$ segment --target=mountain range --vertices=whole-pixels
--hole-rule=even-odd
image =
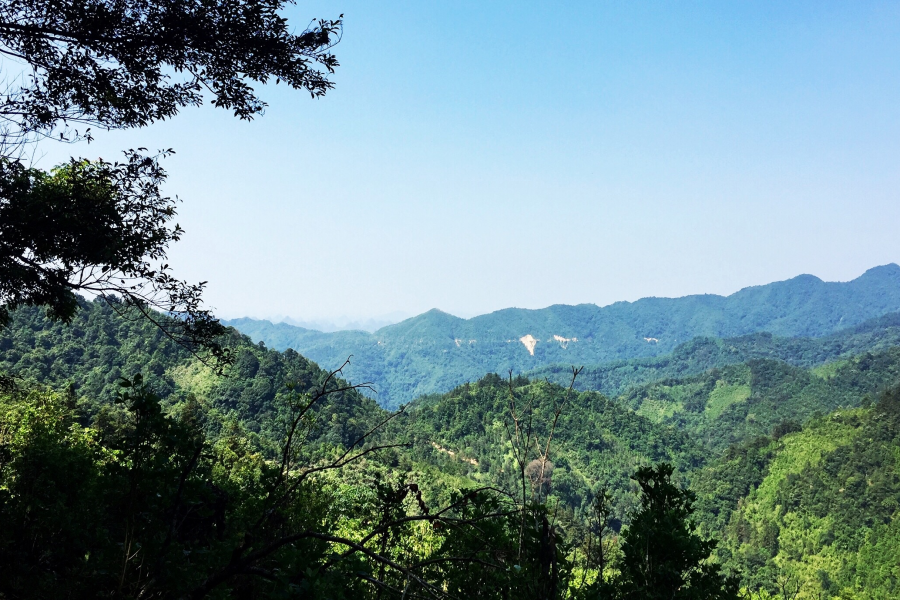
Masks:
[[[315,330],[327,333],[340,331],[357,330],[372,332],[401,321],[410,315],[396,311],[385,315],[367,318],[355,318],[343,317],[331,319],[300,320],[287,316],[282,316],[266,319],[273,323],[283,323],[297,327]]]
[[[646,298],[633,302],[619,302],[602,307],[593,304],[555,305],[537,310],[510,308],[464,320],[436,309],[371,333],[363,331],[323,332],[269,321],[244,318],[224,322],[255,340],[277,350],[293,349],[326,368],[339,365],[352,356],[347,374],[354,382],[371,381],[380,405],[393,408],[420,395],[445,391],[468,381],[474,381],[486,373],[527,372],[554,364],[596,365],[616,361],[669,354],[682,344],[698,337],[732,338],[765,331],[779,337],[822,337],[900,309],[900,266],[893,264],[874,267],[850,282],[826,282],[812,275],[800,275],[789,280],[745,288],[728,296],[706,294],[672,298]]]
[[[792,279],[795,295],[815,287],[829,291],[794,296],[795,303],[769,303],[772,315],[794,313],[793,326],[725,338],[700,336],[679,344],[669,353],[588,365],[578,378],[576,391],[566,390],[569,367],[560,361],[512,378],[489,373],[442,392],[416,397],[406,411],[390,414],[293,350],[276,351],[231,330],[227,341],[235,362],[220,376],[145,320],[123,316],[101,299],[81,300],[72,323],[53,322],[40,307],[20,307],[0,334],[0,430],[25,433],[3,436],[5,490],[32,464],[42,477],[18,514],[7,509],[18,494],[1,494],[0,555],[20,557],[23,544],[9,541],[9,533],[38,508],[54,543],[65,526],[81,566],[85,531],[100,533],[111,549],[119,548],[118,530],[104,525],[110,511],[91,490],[103,490],[114,499],[130,485],[126,479],[109,480],[108,474],[130,474],[124,461],[92,480],[72,455],[82,453],[101,468],[125,454],[114,446],[135,432],[124,412],[143,382],[160,398],[154,423],[190,423],[194,435],[207,435],[210,454],[221,452],[222,473],[253,473],[279,450],[287,415],[329,380],[344,391],[326,397],[310,415],[303,438],[314,458],[357,443],[361,435],[383,424],[379,438],[391,446],[336,476],[337,491],[320,504],[336,511],[335,523],[341,530],[379,521],[381,512],[357,516],[354,501],[368,507],[375,498],[390,497],[392,481],[419,495],[415,506],[440,506],[462,489],[513,489],[529,471],[510,454],[516,417],[534,441],[552,439],[552,460],[545,479],[559,529],[582,552],[596,491],[610,494],[609,544],[630,527],[641,502],[631,477],[641,465],[667,462],[675,469],[676,482],[696,493],[695,524],[702,535],[719,541],[715,559],[757,598],[879,600],[900,595],[896,569],[900,556],[900,312],[890,312],[849,325],[890,306],[892,265],[843,285]],[[212,500],[208,514],[253,482],[245,477],[236,484],[186,486]],[[146,489],[179,495],[187,455],[175,462],[162,450],[156,454],[171,472],[170,484]],[[145,496],[162,511],[161,536],[170,528],[172,499],[158,503],[154,492]],[[177,563],[196,570],[197,564],[178,546]],[[192,543],[232,539],[227,536],[192,537]],[[823,317],[830,310],[845,317],[829,324]],[[53,445],[47,431],[59,431],[64,437]]]

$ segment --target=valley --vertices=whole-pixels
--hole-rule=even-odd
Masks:
[[[698,337],[733,338],[764,331],[780,338],[819,338],[900,310],[900,266],[893,264],[876,267],[847,283],[825,282],[809,274],[766,285],[747,288],[729,296],[702,295],[679,298],[646,298],[632,303],[622,302],[603,307],[587,304],[574,306],[558,305],[539,310],[507,309],[465,320],[435,309],[372,333],[360,331],[323,332],[244,318],[224,322],[253,339],[277,350],[292,349],[320,364],[336,364],[353,355],[347,374],[352,380],[372,382],[379,404],[391,409],[420,395],[444,391],[488,373],[542,373],[553,365],[594,365],[616,361],[666,355]]]
[[[573,542],[572,569],[592,569],[579,555],[598,493],[608,494],[605,541],[613,555],[642,505],[632,476],[642,468],[663,463],[673,467],[673,480],[695,494],[697,532],[719,541],[712,558],[748,592],[782,598],[785,581],[797,589],[793,598],[888,598],[900,592],[894,573],[900,496],[900,316],[894,298],[900,298],[900,267],[875,268],[849,284],[825,284],[804,278],[753,290],[753,314],[740,314],[735,300],[702,297],[614,306],[620,320],[600,316],[592,323],[613,323],[608,329],[564,328],[585,313],[604,314],[595,307],[553,307],[544,311],[504,311],[465,322],[434,311],[370,335],[359,332],[321,333],[245,321],[234,323],[254,335],[228,331],[233,362],[222,375],[145,322],[124,318],[102,300],[79,300],[79,311],[70,325],[50,321],[39,308],[19,308],[0,334],[0,373],[4,374],[6,419],[23,401],[15,390],[62,394],[74,423],[101,431],[128,417],[122,410],[123,383],[158,394],[161,411],[172,419],[188,410],[205,437],[247,448],[234,455],[276,460],[286,421],[319,386],[331,390],[304,418],[303,457],[313,465],[364,440],[385,448],[342,470],[344,480],[320,479],[316,485],[368,497],[372,479],[414,491],[422,508],[455,503],[460,489],[522,490],[530,462],[539,462],[543,480],[530,488],[553,513],[554,524]],[[375,373],[380,381],[406,382],[411,401],[353,385],[374,365],[353,355],[348,369],[331,375],[299,351],[273,348],[298,340],[318,340],[313,347],[344,358],[374,339],[378,353],[405,342],[413,345]],[[658,313],[651,331],[661,340],[607,347],[598,342],[620,327],[622,340],[638,333],[622,324],[623,310],[638,320],[646,309]],[[568,336],[531,338],[534,357],[518,338],[484,351],[486,339],[501,338],[513,327],[565,331]],[[559,357],[615,358],[574,370]],[[525,446],[517,446],[518,435],[527,430]],[[456,353],[440,347],[445,337]],[[483,370],[485,363],[508,369]]]
[[[890,2],[819,3],[417,2],[296,3],[284,0],[0,0],[0,281],[0,600],[895,600],[900,598],[900,305],[898,143],[900,136],[900,9]]]

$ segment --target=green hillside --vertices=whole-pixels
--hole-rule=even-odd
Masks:
[[[285,385],[291,381],[297,390],[310,390],[322,382],[328,373],[292,350],[281,352],[270,350],[233,331],[228,344],[235,352],[235,364],[222,376],[218,376],[145,320],[120,317],[103,301],[88,302],[80,299],[80,309],[70,325],[50,321],[42,309],[25,307],[13,312],[9,327],[0,328],[0,375],[11,376],[24,383],[36,383],[69,393],[82,401],[86,419],[92,418],[101,407],[112,405],[121,390],[119,383],[122,377],[131,378],[139,374],[166,403],[174,405],[192,398],[213,409],[217,420],[238,419],[255,433],[269,426],[291,391]],[[346,440],[360,433],[384,412],[372,400],[355,391],[329,396],[321,415],[327,425],[320,434],[325,438]]]
[[[325,380],[327,373],[293,351],[271,351],[235,333],[227,343],[236,353],[235,365],[220,377],[140,322],[121,317],[103,302],[82,302],[75,321],[67,327],[52,323],[39,308],[17,310],[0,342],[0,546],[0,592],[11,597],[89,597],[98,590],[137,598],[150,588],[160,597],[206,596],[207,586],[222,576],[218,596],[379,598],[378,590],[364,584],[374,577],[411,590],[429,585],[423,580],[410,587],[403,567],[382,568],[412,561],[422,565],[423,577],[454,590],[457,596],[541,598],[548,551],[563,587],[576,594],[585,581],[598,578],[596,568],[573,548],[584,543],[585,510],[598,483],[611,487],[618,525],[644,506],[630,478],[640,467],[665,459],[686,472],[700,463],[702,450],[676,429],[652,423],[594,392],[581,392],[568,399],[555,432],[548,497],[521,497],[499,424],[506,419],[507,385],[496,375],[442,397],[425,398],[365,443],[397,446],[378,452],[357,448],[363,459],[335,468],[357,440],[389,414],[354,390],[333,394],[302,420],[299,438],[285,438],[294,408]],[[546,436],[548,412],[566,393],[560,386],[519,378],[512,393],[526,406],[537,436]],[[365,549],[351,560],[340,558],[357,546]],[[608,584],[621,591],[629,584],[620,578]],[[527,461],[534,456],[529,442],[525,446]],[[148,579],[147,568],[165,577]]]
[[[514,497],[523,482],[512,444],[511,398],[523,430],[530,428],[525,453],[525,472],[545,447],[557,407],[561,409],[550,444],[550,468],[542,479],[525,484],[552,508],[559,538],[571,544],[569,558],[575,565],[586,538],[594,495],[600,488],[610,491],[609,546],[614,557],[619,531],[626,532],[641,504],[632,476],[639,468],[666,461],[675,467],[675,481],[696,491],[696,522],[702,535],[721,540],[715,556],[753,591],[778,597],[778,585],[796,586],[801,598],[892,598],[897,592],[896,521],[900,504],[900,422],[898,314],[891,314],[818,338],[786,338],[763,333],[725,340],[702,338],[682,345],[670,356],[625,361],[584,372],[576,381],[604,373],[624,391],[616,395],[565,387],[548,380],[490,374],[442,393],[420,396],[377,437],[378,442],[403,445],[371,456],[336,479],[320,479],[306,500],[328,509],[337,531],[365,531],[377,502],[394,486],[413,482],[427,507],[451,502],[457,490],[484,487]],[[128,412],[118,401],[121,380],[139,373],[161,397],[162,410],[172,419],[189,419],[203,428],[217,461],[274,461],[291,399],[320,385],[327,373],[293,350],[275,351],[232,331],[229,342],[237,361],[220,377],[144,322],[121,317],[104,302],[83,302],[74,322],[67,326],[49,321],[40,309],[15,310],[10,326],[0,331],[0,373],[23,385],[60,390],[52,401],[33,395],[21,398],[0,390],[0,413],[9,432],[31,419],[59,419],[56,477],[66,478],[70,451],[83,452],[129,423]],[[389,413],[358,392],[348,391],[330,397],[313,412],[303,457],[321,457],[351,444]],[[91,477],[113,477],[102,462],[95,463]],[[79,525],[48,520],[47,527],[75,527]],[[20,506],[0,497],[0,508]],[[703,372],[684,376],[666,376],[696,369]],[[13,457],[21,448],[4,441]],[[203,492],[197,502],[213,502]],[[81,503],[70,510],[91,511]],[[74,490],[82,483],[67,479]]]
[[[442,469],[464,475],[475,481],[515,488],[517,482],[509,476],[516,471],[509,437],[514,425],[510,411],[510,393],[524,422],[533,424],[533,437],[542,448],[549,435],[555,409],[564,404],[552,438],[550,459],[553,463],[552,495],[575,510],[588,509],[594,490],[604,486],[612,490],[618,516],[623,518],[634,505],[629,478],[639,466],[668,461],[684,473],[701,464],[705,453],[688,435],[673,428],[654,423],[596,392],[574,392],[569,395],[566,388],[550,383],[519,378],[508,381],[496,375],[489,375],[476,382],[459,387],[445,394],[424,397],[413,403],[403,426],[415,442],[416,455],[424,461],[441,465]]]
[[[756,359],[777,359],[798,367],[811,367],[870,351],[883,350],[900,344],[900,313],[891,313],[819,338],[799,337],[783,337],[763,332],[728,339],[700,337],[680,345],[670,354],[651,358],[642,358],[585,366],[575,385],[580,389],[598,390],[608,395],[617,395],[626,392],[629,388],[664,379],[684,377]],[[567,382],[572,365],[559,364],[546,366],[527,373],[529,377],[546,379],[560,383]]]
[[[785,281],[744,289],[730,296],[700,295],[674,299],[647,298],[633,302],[620,302],[604,307],[588,304],[574,306],[558,305],[539,310],[507,309],[466,320],[435,310],[370,333],[358,331],[326,333],[250,319],[238,319],[227,322],[253,339],[279,350],[291,348],[325,366],[341,364],[351,354],[354,358],[350,379],[374,382],[379,403],[389,408],[427,393],[442,393],[467,381],[475,381],[487,372],[528,372],[551,364],[594,364],[667,354],[696,337],[730,338],[765,331],[781,337],[820,337],[900,309],[900,266],[893,264],[874,268],[849,283],[827,283],[807,274]]]
[[[617,398],[621,404],[657,423],[670,425],[691,433],[694,439],[711,449],[720,451],[731,444],[771,432],[776,426],[791,422],[801,424],[811,417],[842,408],[856,407],[900,381],[900,348],[894,347],[887,350],[868,352],[813,369],[806,369],[771,359],[754,359],[744,363],[713,369],[701,374],[679,379],[666,379],[634,388]]]
[[[762,437],[732,449],[722,460],[695,474],[693,485],[700,497],[701,519],[707,530],[721,532],[724,541],[718,552],[721,561],[744,574],[745,582],[751,589],[766,590],[774,595],[788,589],[797,598],[886,599],[900,596],[900,527],[900,393],[895,387],[872,408],[843,410],[811,420],[802,430],[771,438]]]
[[[281,435],[271,427],[291,393],[286,384],[294,382],[299,390],[308,390],[321,381],[327,373],[292,350],[281,352],[265,348],[236,333],[230,343],[236,352],[236,363],[224,376],[218,376],[146,322],[121,318],[105,302],[83,302],[74,322],[68,326],[50,321],[41,309],[27,308],[15,311],[9,328],[0,330],[0,373],[67,391],[80,400],[85,420],[90,421],[104,408],[115,404],[121,378],[140,374],[168,406],[176,406],[193,397],[211,412],[210,419],[220,423],[233,418],[264,443]],[[618,506],[631,506],[634,500],[629,491],[629,477],[638,466],[668,460],[685,472],[700,461],[701,450],[679,432],[639,416],[595,392],[577,392],[567,406],[556,435],[554,458],[558,468],[554,489],[567,503],[580,508],[600,481],[616,490]],[[446,394],[422,397],[412,405],[410,414],[391,424],[389,438],[414,442],[413,449],[396,457],[409,469],[426,469],[439,481],[446,475],[464,482],[486,481],[514,485],[500,477],[501,470],[510,471],[503,448],[505,432],[501,424],[507,420],[508,384],[496,375],[490,375],[470,386],[462,386]],[[333,396],[317,415],[325,426],[317,439],[345,444],[387,414],[372,401],[356,391]],[[518,377],[515,389],[517,397],[535,400],[535,426],[543,428],[549,406],[565,394],[560,386]],[[453,459],[444,449],[475,460],[477,464]]]

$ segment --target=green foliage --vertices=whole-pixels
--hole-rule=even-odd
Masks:
[[[29,66],[30,77],[7,87],[0,102],[9,127],[7,145],[30,133],[52,135],[57,127],[77,123],[108,129],[140,127],[175,116],[182,107],[203,105],[206,92],[212,105],[232,110],[237,117],[247,120],[261,113],[266,106],[251,86],[276,80],[319,97],[334,86],[327,78],[338,64],[330,49],[340,35],[341,21],[319,21],[296,33],[282,14],[285,4],[282,0],[237,1],[215,4],[170,4],[156,0],[139,0],[123,4],[106,0],[87,0],[78,4],[51,7],[31,0],[9,0],[0,14],[0,46],[5,54],[17,57]],[[158,35],[162,29],[170,35]]]
[[[443,589],[465,596],[500,598],[513,591],[521,598],[556,598],[569,577],[565,549],[543,506],[518,508],[489,490],[453,492],[449,506],[429,508],[419,488],[376,465],[350,464],[329,457],[304,463],[271,461],[236,422],[212,439],[204,434],[202,407],[192,403],[168,414],[140,377],[124,382],[118,403],[88,429],[78,425],[71,398],[40,391],[3,393],[0,400],[0,595],[19,598],[72,597],[280,597],[364,598],[428,594]]]
[[[776,428],[790,422],[802,423],[808,419],[840,408],[858,406],[900,380],[900,348],[895,347],[875,352],[867,352],[835,363],[829,369],[827,378],[821,375],[822,371],[812,371],[770,359],[755,359],[743,364],[713,369],[701,374],[680,379],[668,379],[631,389],[618,400],[657,423],[671,425],[688,432],[707,447],[720,452],[729,446],[762,435],[768,435]]]
[[[699,471],[693,478],[703,531],[722,532],[725,541],[717,553],[727,568],[741,571],[749,588],[776,595],[792,589],[799,598],[885,598],[897,595],[896,558],[896,524],[900,518],[900,421],[900,388],[889,388],[873,408],[844,410],[811,420],[799,432],[796,424],[781,428],[778,436],[757,438],[730,449],[723,458]]]
[[[641,490],[640,507],[632,517],[630,525],[624,530],[619,541],[619,551],[614,560],[611,574],[604,573],[602,566],[596,579],[575,594],[580,598],[629,600],[658,599],[737,600],[739,587],[738,579],[722,574],[720,565],[710,560],[711,554],[716,545],[715,541],[704,539],[694,531],[693,514],[694,494],[672,483],[673,467],[664,463],[653,467],[641,467],[633,477]],[[598,513],[603,518],[608,517],[608,510],[604,510],[605,498],[601,494],[598,498]]]
[[[700,531],[706,535],[719,534],[724,531],[733,511],[742,499],[758,486],[768,472],[769,464],[776,452],[768,436],[760,436],[729,447],[722,456],[692,473],[691,478],[692,488],[697,492],[698,523]]]
[[[72,597],[85,597],[105,591],[135,596],[133,590],[123,589],[123,579],[130,582],[145,561],[157,561],[174,582],[193,578],[186,566],[205,559],[203,553],[185,560],[195,546],[194,539],[215,539],[217,524],[212,506],[215,494],[188,481],[180,487],[180,475],[203,444],[188,423],[164,418],[155,399],[145,393],[138,378],[135,389],[122,396],[128,408],[119,423],[98,429],[84,429],[76,423],[70,404],[64,398],[41,392],[6,395],[0,404],[2,443],[0,557],[4,566],[3,593],[15,597],[54,597],[65,591]],[[192,516],[183,537],[172,539],[165,523]],[[192,514],[174,515],[188,508],[174,502],[181,495],[193,506]]]
[[[139,373],[165,397],[175,393],[175,383],[166,373],[175,365],[189,361],[189,355],[146,321],[122,318],[105,302],[79,300],[80,308],[69,325],[50,320],[40,308],[24,307],[12,312],[9,326],[0,330],[0,368],[6,374],[60,388],[73,386],[73,394],[86,396],[91,402],[112,403],[117,395],[119,378]]]
[[[203,284],[193,285],[173,278],[165,261],[168,246],[181,238],[182,229],[171,222],[175,215],[175,201],[161,194],[160,187],[167,176],[155,158],[129,150],[123,163],[74,160],[48,173],[7,159],[0,159],[0,327],[9,323],[9,311],[21,306],[43,306],[51,318],[69,323],[80,305],[76,294],[86,292],[107,300],[112,308],[144,318],[188,350],[205,356],[221,365],[230,361],[219,340],[225,329],[200,303]],[[169,313],[170,319],[146,309],[150,306]]]
[[[414,443],[413,453],[417,459],[438,464],[444,471],[463,474],[476,481],[516,490],[518,473],[509,439],[514,425],[510,417],[510,393],[523,411],[523,427],[530,426],[538,439],[547,440],[555,409],[566,395],[566,389],[555,384],[521,378],[506,380],[492,373],[475,383],[461,386],[446,394],[421,398],[409,407],[407,416],[401,423]],[[685,471],[702,462],[703,451],[685,435],[666,426],[656,425],[596,392],[574,392],[564,406],[552,435],[551,497],[578,511],[589,511],[594,489],[602,485],[613,493],[617,513],[621,518],[636,502],[630,491],[630,477],[639,466],[668,460]]]
[[[738,598],[738,581],[721,574],[719,565],[708,561],[716,543],[703,539],[692,531],[694,524],[689,520],[693,512],[694,495],[689,491],[680,489],[670,482],[673,469],[670,465],[662,464],[654,468],[642,467],[634,477],[641,489],[641,509],[632,517],[630,525],[623,534],[619,571],[613,585],[619,588],[619,597],[639,599],[690,599],[705,600]]]
[[[7,0],[0,10],[0,53],[19,61],[28,75],[16,78],[0,93],[3,126],[0,132],[0,325],[7,323],[9,311],[21,306],[45,306],[51,317],[69,322],[79,306],[76,293],[116,298],[113,307],[123,303],[191,351],[207,355],[220,368],[232,358],[219,343],[225,327],[201,303],[205,282],[191,284],[174,278],[165,259],[168,248],[183,232],[173,221],[176,203],[159,191],[166,176],[156,157],[143,155],[144,149],[126,151],[123,163],[74,159],[48,173],[29,166],[23,158],[34,151],[28,147],[38,140],[57,137],[63,141],[91,138],[91,125],[108,130],[141,127],[175,116],[185,106],[199,106],[209,99],[214,106],[228,109],[247,121],[262,113],[265,105],[252,86],[274,80],[317,97],[333,87],[328,77],[339,64],[330,50],[341,34],[342,20],[321,20],[294,34],[282,14],[284,0],[241,0],[213,3],[173,3],[154,0],[88,0],[50,5],[35,0]],[[72,131],[73,122],[88,129]],[[156,310],[176,318],[163,318]]]
[[[13,311],[9,328],[0,328],[0,373],[62,389],[68,388],[78,400],[83,423],[88,423],[102,408],[114,402],[120,390],[118,383],[121,378],[140,374],[167,405],[176,405],[193,399],[212,412],[211,426],[230,419],[241,421],[251,435],[259,434],[270,441],[281,437],[277,423],[280,407],[290,395],[289,383],[297,389],[310,390],[321,384],[329,373],[292,351],[281,353],[250,343],[248,339],[233,332],[226,342],[237,362],[221,377],[165,335],[145,319],[124,317],[106,302],[79,300],[81,307],[69,325],[50,320],[39,307],[26,307]],[[316,408],[318,434],[333,444],[348,443],[370,428],[385,412],[353,389],[330,395],[326,403]]]
[[[897,424],[900,419],[900,348],[867,351],[809,370],[767,357],[636,387],[614,400],[592,391],[571,391],[551,382],[489,375],[444,394],[422,397],[394,416],[293,351],[275,352],[233,333],[234,366],[221,377],[144,321],[124,319],[103,302],[83,302],[71,326],[53,323],[36,307],[13,311],[10,328],[0,331],[0,367],[20,380],[44,381],[65,392],[4,392],[0,444],[0,556],[10,573],[35,573],[35,594],[52,595],[72,577],[83,587],[134,596],[149,580],[126,573],[130,591],[113,591],[113,572],[121,574],[124,522],[134,522],[145,565],[178,559],[165,586],[182,594],[216,581],[209,594],[290,595],[361,598],[423,593],[433,584],[463,597],[647,597],[683,578],[678,594],[731,594],[734,585],[717,570],[742,576],[743,585],[761,598],[799,594],[798,598],[882,598],[896,595],[896,546],[900,481]],[[261,563],[228,562],[242,536],[256,525],[272,491],[313,465],[327,465],[382,420],[391,418],[371,444],[412,444],[367,454],[358,461],[308,477],[292,492],[275,529],[260,528],[247,557],[275,542],[277,546]],[[224,514],[224,537],[173,538],[162,547],[182,475],[198,447],[203,448],[182,489],[196,516]],[[297,443],[286,456],[279,449],[291,422],[323,385],[333,390],[300,416]],[[888,338],[865,326],[833,348],[857,347],[865,337],[877,348]],[[670,565],[651,583],[636,551],[643,539],[646,556]],[[36,547],[57,544],[49,554],[16,553],[28,534]],[[22,594],[27,576],[19,574],[1,592]],[[131,371],[143,374],[126,389],[115,378]],[[86,554],[90,545],[90,571],[71,557]],[[689,481],[697,501],[682,488]],[[515,427],[528,433],[518,443]],[[301,536],[278,546],[285,535]],[[648,469],[661,461],[673,467]]]
[[[640,358],[586,366],[579,377],[577,388],[597,390],[611,396],[626,393],[630,388],[668,379],[678,379],[758,359],[776,359],[801,367],[820,366],[813,372],[826,379],[841,363],[840,359],[864,353],[885,350],[900,344],[900,313],[891,313],[818,338],[800,337],[779,337],[765,331],[727,339],[699,337],[677,346],[671,354],[650,358]],[[567,380],[569,365],[563,364],[544,367],[528,372],[528,376],[546,378],[562,384]]]
[[[706,400],[704,411],[707,413],[708,419],[714,420],[719,417],[726,408],[733,404],[746,401],[751,396],[751,389],[749,385],[731,385],[718,380],[715,387],[709,394]]]

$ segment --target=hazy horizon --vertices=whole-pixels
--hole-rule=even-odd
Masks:
[[[175,275],[191,281],[209,281],[206,300],[221,315],[285,315],[305,319],[363,319],[396,311],[413,316],[436,306],[452,314],[475,315],[510,306],[537,308],[556,303],[601,305],[651,296],[727,293],[809,272],[825,280],[849,280],[875,265],[900,261],[900,168],[900,3],[740,3],[416,3],[395,1],[373,4],[354,0],[342,3],[312,1],[291,8],[287,17],[300,30],[313,18],[345,16],[344,37],[334,50],[341,63],[333,79],[337,87],[320,100],[273,85],[261,91],[269,106],[264,116],[246,124],[215,108],[188,109],[174,119],[144,129],[96,134],[92,145],[40,144],[43,168],[61,162],[71,154],[114,160],[125,147],[174,148],[177,153],[163,163],[171,177],[164,190],[184,199],[177,219],[187,233],[169,252]]]
[[[438,310],[466,320],[479,316],[511,308],[530,310],[538,310],[565,303],[553,303],[545,306],[532,307],[518,306],[511,306],[499,307],[482,313],[468,314],[457,314],[437,306],[432,307],[416,314],[402,313],[398,311],[370,316],[350,316],[344,315],[334,318],[305,318],[288,315],[276,315],[272,316],[248,314],[232,315],[218,315],[221,319],[230,320],[244,318],[269,321],[273,323],[285,323],[325,332],[358,329],[372,332],[380,327],[361,327],[368,322],[382,322],[381,327],[401,322],[432,310]],[[898,267],[897,263],[887,263],[883,265],[874,265],[854,276],[844,280],[828,280],[811,273],[800,273],[786,279],[745,286],[726,294],[713,294],[727,297],[748,288],[810,275],[829,283],[841,283],[851,281],[858,278],[871,269],[893,265]],[[699,292],[695,294],[686,294],[682,296],[645,296],[632,300],[616,300],[607,304],[587,303],[581,304],[593,304],[602,308],[618,302],[632,302],[645,298],[680,298],[686,296],[710,294],[707,292]],[[316,327],[317,323],[327,327]]]

